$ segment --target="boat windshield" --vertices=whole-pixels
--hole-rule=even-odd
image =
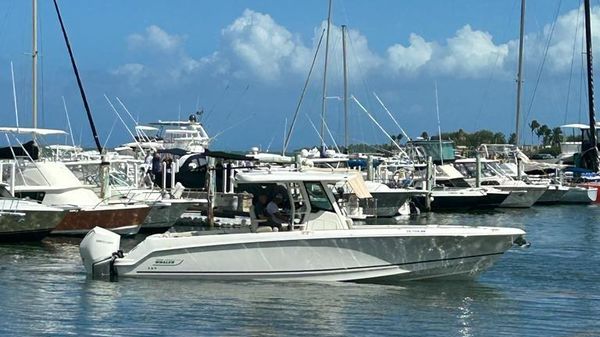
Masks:
[[[305,187],[307,191],[310,205],[311,207],[311,212],[323,211],[327,211],[334,212],[333,206],[323,186],[320,182],[305,182]]]
[[[0,197],[11,198],[12,196],[10,192],[8,191],[4,185],[0,185]]]

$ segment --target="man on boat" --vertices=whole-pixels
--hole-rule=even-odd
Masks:
[[[154,180],[156,184],[160,178],[160,176],[162,169],[161,161],[159,153],[155,153],[153,159],[152,157],[152,162],[151,171],[153,180]]]
[[[269,222],[270,225],[277,228],[278,230],[282,230],[282,224],[289,222],[289,217],[286,213],[281,210],[284,200],[283,195],[278,193],[274,197],[272,201],[267,204],[266,211],[270,217]]]

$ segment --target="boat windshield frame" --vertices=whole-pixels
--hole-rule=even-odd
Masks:
[[[305,181],[303,184],[306,191],[311,212],[314,213],[321,211],[336,213],[335,208],[327,192],[326,188],[321,181]],[[318,187],[318,191],[315,191],[314,187]]]

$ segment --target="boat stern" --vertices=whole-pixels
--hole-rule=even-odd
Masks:
[[[120,235],[100,227],[95,227],[87,233],[80,245],[80,253],[87,275],[93,279],[97,279],[109,281],[116,281],[117,274],[113,266],[114,260],[118,257],[122,257],[123,255],[120,249]]]

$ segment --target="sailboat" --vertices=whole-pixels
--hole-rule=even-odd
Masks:
[[[573,154],[574,162],[575,166],[579,168],[588,170],[589,171],[579,173],[582,177],[586,174],[597,175],[599,171],[599,164],[600,160],[598,150],[598,124],[596,123],[594,94],[593,77],[593,67],[591,19],[591,8],[589,0],[584,0],[585,38],[587,73],[587,84],[588,112],[589,122],[587,125],[583,124],[569,124],[560,126],[564,128],[572,128],[579,129],[581,133],[580,152]],[[573,192],[577,194],[578,198],[573,198],[568,200],[580,200],[583,196],[583,200],[587,200],[586,196],[589,195],[589,188],[597,189],[595,203],[600,203],[600,182],[590,182],[578,185]],[[572,195],[567,192],[567,196]]]

